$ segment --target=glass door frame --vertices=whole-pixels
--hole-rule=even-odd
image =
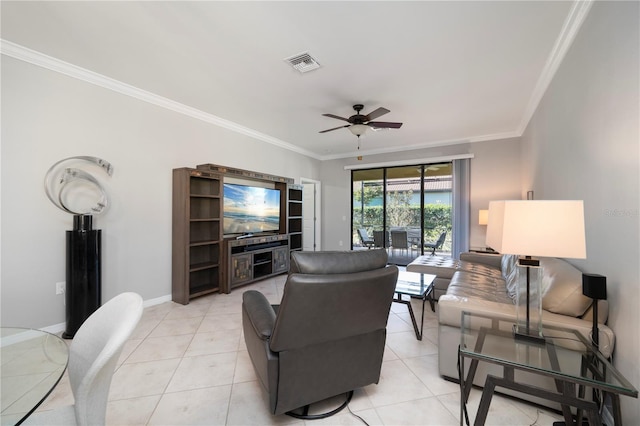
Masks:
[[[389,179],[389,170],[409,167],[419,169],[419,174],[413,178],[419,179],[419,188],[420,194],[419,198],[420,234],[416,243],[418,256],[422,255],[430,249],[425,250],[424,244],[427,239],[425,234],[428,229],[425,222],[427,195],[431,193],[432,191],[426,192],[427,169],[430,167],[436,167],[439,165],[448,165],[450,172],[439,176],[451,176],[451,182],[453,179],[453,163],[449,161],[411,165],[379,167],[373,167],[369,169],[351,169],[351,229],[352,231],[351,246],[352,251],[355,247],[360,247],[356,224],[364,225],[364,198],[360,200],[361,209],[360,213],[362,216],[356,220],[357,209],[355,209],[354,190],[354,182],[361,182],[361,190],[364,197],[364,183],[368,179],[359,179],[357,174],[373,173],[378,172],[380,176],[376,176],[374,180],[381,179],[382,193],[382,216],[381,221],[383,232],[390,231],[388,216],[389,205],[387,188]],[[444,192],[449,192],[448,200],[445,201],[450,208],[451,213],[453,210],[453,185],[450,188],[446,188]],[[446,226],[448,231],[452,230],[453,224],[453,214],[449,214],[449,221]],[[386,238],[383,238],[383,246],[388,249],[390,245]],[[430,235],[428,239],[430,241],[434,237]],[[435,193],[440,191],[433,191]]]

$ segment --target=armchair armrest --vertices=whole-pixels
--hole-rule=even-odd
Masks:
[[[255,290],[251,290],[243,293],[243,308],[247,315],[253,329],[258,337],[263,340],[268,340],[271,336],[275,322],[276,314],[273,308],[263,294]]]

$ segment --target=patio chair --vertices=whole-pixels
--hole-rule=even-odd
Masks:
[[[441,234],[436,242],[426,243],[424,245],[425,248],[429,248],[432,250],[431,255],[435,255],[435,251],[438,249],[441,249],[445,241],[447,232],[446,231],[442,233]]]
[[[358,230],[358,234],[360,238],[362,246],[365,247],[369,248],[369,249],[375,246],[375,244],[374,240],[370,237],[369,236],[366,229],[364,228],[359,228]]]
[[[390,244],[390,236],[389,231],[373,231],[374,245],[374,247],[379,248],[389,248]]]
[[[394,252],[397,249],[404,250],[408,252],[409,247],[408,240],[407,231],[391,231],[391,245]]]

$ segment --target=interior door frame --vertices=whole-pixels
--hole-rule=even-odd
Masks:
[[[321,222],[322,224],[321,215],[321,182],[313,179],[301,177],[299,182],[302,184],[310,184],[314,185],[314,190],[315,194],[314,201],[315,206],[314,213],[314,220],[315,224],[314,229],[314,236],[306,235],[303,231],[303,247],[305,246],[304,242],[306,238],[315,238],[314,245],[314,251],[322,251],[321,230]]]

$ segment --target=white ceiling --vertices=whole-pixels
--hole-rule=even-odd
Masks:
[[[521,133],[581,20],[579,3],[560,1],[410,1],[391,1],[179,2],[1,2],[3,53],[7,54],[7,45],[28,48],[170,100],[211,121],[223,119],[226,126],[319,159],[325,159],[516,136]],[[355,103],[365,104],[363,114],[382,106],[392,111],[377,120],[404,122],[401,129],[366,133],[357,152],[357,139],[346,128],[319,135],[320,131],[347,123],[320,115],[326,112],[349,118]],[[297,73],[283,59],[307,51],[316,58],[322,67],[306,74]]]

